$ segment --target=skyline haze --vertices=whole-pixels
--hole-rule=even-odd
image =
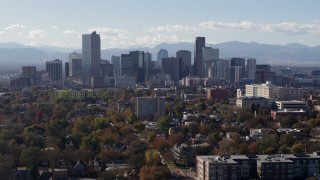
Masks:
[[[67,1],[58,0],[53,2],[32,0],[28,1],[19,1],[15,0],[9,1],[0,0],[3,5],[0,9],[0,15],[4,17],[0,23],[0,42],[15,42],[27,45],[38,46],[48,46],[81,48],[81,35],[96,31],[101,37],[101,45],[102,49],[111,48],[126,48],[134,46],[150,47],[162,43],[193,42],[196,36],[205,36],[208,44],[213,44],[231,41],[253,42],[284,45],[290,43],[301,43],[310,46],[315,46],[320,44],[318,37],[320,33],[320,13],[316,7],[320,7],[320,2],[312,0],[307,3],[296,0],[270,1],[256,1],[252,0],[238,1],[234,0],[220,1],[213,1],[205,0],[197,2],[189,0],[183,1],[149,1],[145,0],[137,1],[122,0],[118,1],[77,1],[73,0]]]

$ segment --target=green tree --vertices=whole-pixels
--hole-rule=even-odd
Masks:
[[[24,149],[21,154],[20,160],[28,166],[29,168],[35,165],[40,162],[43,158],[43,153],[41,149],[37,147],[29,147],[25,149]]]
[[[162,116],[158,118],[158,125],[159,129],[161,129],[163,131],[168,130],[170,126],[170,120],[168,116]]]
[[[305,145],[301,143],[297,143],[293,145],[291,149],[291,153],[294,154],[303,154],[305,149]]]

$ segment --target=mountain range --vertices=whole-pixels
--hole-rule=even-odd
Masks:
[[[273,45],[256,43],[256,42],[247,43],[235,41],[228,42],[217,44],[207,44],[208,47],[219,48],[221,58],[242,57],[251,57],[256,58],[258,64],[269,64],[297,66],[320,66],[320,45],[314,47],[310,47],[306,45],[297,43],[293,43],[285,45]],[[16,43],[0,43],[0,72],[21,69],[21,66],[26,65],[33,65],[38,66],[38,69],[44,69],[45,65],[45,61],[57,59],[64,61],[68,61],[68,53],[73,52],[77,52],[81,53],[81,49],[64,48],[47,46],[38,47],[28,46]],[[179,50],[190,50],[193,54],[194,48],[194,43],[181,42],[172,44],[164,43],[156,45],[152,47],[134,47],[123,49],[118,48],[104,49],[101,52],[102,59],[110,59],[112,55],[118,56],[124,53],[128,53],[130,51],[139,50],[149,52],[153,55],[153,60],[157,60],[157,52],[161,49],[167,49],[169,53],[169,56],[175,56],[175,53]]]

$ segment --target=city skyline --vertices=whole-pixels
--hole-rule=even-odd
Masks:
[[[5,17],[0,23],[0,42],[14,42],[34,46],[48,46],[81,48],[81,35],[97,31],[101,36],[101,45],[102,49],[111,48],[125,48],[133,46],[149,47],[161,43],[194,42],[194,37],[203,36],[208,39],[207,44],[213,44],[231,41],[253,42],[284,45],[290,43],[301,43],[310,46],[315,46],[320,44],[317,37],[320,33],[320,14],[317,8],[320,2],[313,0],[306,3],[297,0],[293,1],[286,0],[278,2],[274,0],[265,2],[249,0],[239,2],[234,0],[222,1],[210,1],[206,0],[196,3],[190,0],[181,2],[177,1],[151,1],[143,0],[136,2],[127,0],[115,1],[94,1],[89,3],[84,1],[63,1],[45,2],[33,0],[26,2],[1,0],[3,5],[0,9],[0,16]]]

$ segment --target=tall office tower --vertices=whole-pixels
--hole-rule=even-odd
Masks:
[[[181,79],[189,75],[190,75],[191,69],[191,52],[189,51],[184,50],[180,50],[176,52],[176,57],[179,61],[179,79]]]
[[[205,47],[205,37],[196,37],[195,45],[194,56],[194,75],[199,77],[203,77],[202,74],[203,76],[202,59],[202,48]]]
[[[231,66],[230,69],[230,83],[239,83],[242,76],[242,67],[240,66]]]
[[[241,74],[240,79],[244,78],[245,76],[245,71],[246,65],[245,67],[246,63],[244,62],[246,62],[244,58],[239,58],[233,57],[235,58],[231,58],[231,66],[240,66],[241,68]]]
[[[130,51],[129,54],[131,56],[132,60],[132,65],[133,69],[134,77],[136,77],[136,82],[139,83],[144,83],[145,77],[144,56],[144,52],[142,51]]]
[[[269,64],[256,64],[256,69],[259,70],[265,70],[266,72],[270,72],[271,70],[271,68]]]
[[[152,61],[152,54],[148,52],[145,52],[144,55],[144,59],[145,75],[145,80],[146,82],[149,78],[150,74],[150,69],[153,68]]]
[[[152,60],[152,54],[149,52],[145,52],[144,55],[144,66],[147,70],[148,69],[150,64]]]
[[[62,79],[62,61],[57,59],[56,59],[52,61],[47,61],[46,64],[46,71],[48,74],[50,83],[51,82],[58,81]]]
[[[111,65],[109,61],[105,60],[101,60],[101,65],[100,63],[101,69],[101,76],[103,77],[107,76],[109,77],[113,77],[113,70],[114,72],[113,67],[112,63]]]
[[[178,84],[179,78],[179,61],[178,59],[174,57],[169,57],[171,58],[163,58],[162,61],[162,67],[164,71],[165,74],[169,74],[171,76],[171,80],[175,82],[175,84]]]
[[[219,58],[219,49],[214,49],[211,47],[203,47],[202,50],[202,66],[203,72],[202,77],[208,77],[208,69],[209,71],[209,68],[212,73],[212,77],[216,77],[217,75],[216,68],[217,70],[216,64],[217,66],[217,61]]]
[[[83,72],[83,83],[88,84],[90,83],[90,77],[93,76],[100,76],[100,67],[101,51],[100,46],[101,48],[100,36],[95,31],[91,34],[83,34],[82,37],[82,50],[83,58],[82,62]]]
[[[231,61],[229,60],[223,59],[219,59],[217,62],[217,77],[221,79],[223,79],[227,81],[230,81],[230,73]]]
[[[74,80],[80,82],[82,81],[82,59],[76,59],[78,58],[72,59],[74,58],[70,59],[69,66],[69,74],[72,78]]]
[[[65,77],[69,77],[70,76],[69,73],[69,62],[65,62]]]
[[[111,65],[112,63],[114,70],[114,72],[113,76],[116,77],[120,77],[120,56],[116,56],[112,55],[111,60]]]
[[[257,64],[256,67],[255,81],[257,84],[266,83],[266,82],[268,79],[269,73],[270,75],[270,69],[271,71],[270,65],[266,64]]]
[[[36,76],[36,66],[22,66],[22,77],[27,77],[31,78]]]
[[[246,70],[247,78],[250,79],[254,80],[255,79],[256,67],[256,59],[252,58],[248,58],[250,59],[247,59],[247,63],[246,68],[247,66]]]
[[[32,81],[33,79],[34,84],[37,84],[37,77],[36,66],[22,66],[22,77],[26,77],[31,79]]]
[[[160,49],[158,53],[157,59],[158,65],[160,68],[162,65],[162,59],[164,58],[168,58],[168,51],[164,49]]]
[[[74,73],[73,60],[78,59],[76,60],[81,61],[81,63],[82,63],[82,58],[82,54],[81,54],[74,52],[72,53],[70,53],[69,56],[69,76],[70,76],[74,77]],[[81,64],[81,68],[82,66],[83,65]]]
[[[143,68],[144,66],[144,52],[142,51],[130,51],[129,54],[132,58],[133,70],[135,72],[137,72],[139,68]]]
[[[132,56],[131,58],[130,54],[121,54],[120,67],[120,75],[121,77],[125,75],[130,77],[134,77],[133,67]]]

